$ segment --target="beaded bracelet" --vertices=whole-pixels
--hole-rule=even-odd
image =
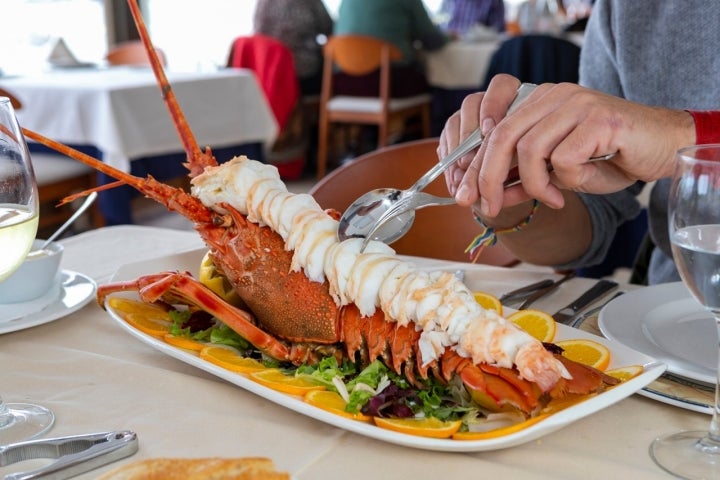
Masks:
[[[465,253],[469,252],[473,262],[476,262],[485,247],[495,245],[497,241],[497,236],[501,234],[519,231],[528,225],[538,210],[540,202],[534,199],[532,208],[528,216],[520,222],[514,226],[497,230],[491,227],[486,226],[483,221],[479,216],[475,216],[475,220],[481,225],[482,229],[480,234],[476,236],[469,246],[465,249]]]

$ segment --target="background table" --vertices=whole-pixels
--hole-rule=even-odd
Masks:
[[[42,75],[1,79],[0,84],[18,97],[24,106],[16,113],[22,126],[64,143],[95,146],[101,151],[104,162],[124,171],[130,171],[130,161],[137,158],[181,151],[182,146],[151,70],[147,68],[121,67],[101,69],[72,69],[51,71]],[[168,79],[200,145],[217,148],[255,142],[272,143],[277,133],[277,124],[253,73],[238,69],[225,69],[215,71],[191,73],[167,72]]]
[[[669,479],[651,460],[646,450],[655,436],[683,428],[705,430],[711,417],[659,403],[636,395],[537,440],[506,450],[464,454],[427,451],[397,446],[347,432],[295,413],[159,352],[124,332],[101,308],[93,302],[76,313],[45,325],[0,336],[0,391],[6,401],[28,401],[42,403],[56,412],[56,423],[48,436],[128,429],[137,432],[141,449],[134,456],[79,477],[89,480],[121,463],[152,457],[265,456],[272,458],[280,469],[291,472],[294,479],[437,479],[439,474],[446,478],[581,479],[631,478],[636,479]],[[121,264],[149,259],[202,246],[195,233],[134,226],[100,228],[65,240],[64,268],[88,274],[103,284]],[[463,264],[443,265],[447,268],[463,267],[475,278],[487,277],[482,286],[496,294],[547,276],[543,272]],[[549,310],[566,304],[593,281],[577,278],[566,283],[537,307]],[[34,461],[0,469],[0,475],[31,468]]]
[[[478,41],[454,41],[450,42],[440,49],[430,52],[425,52],[423,59],[425,63],[425,72],[433,94],[431,122],[431,131],[434,136],[439,136],[448,117],[459,109],[464,98],[469,94],[479,90],[483,82],[492,55],[499,45],[502,37],[497,39]]]
[[[149,67],[122,67],[54,70],[40,75],[0,79],[0,85],[18,97],[23,104],[17,115],[21,125],[60,142],[71,145],[121,170],[142,176],[150,173],[159,178],[169,178],[185,173],[182,164],[185,160],[183,148],[153,74]],[[188,73],[167,72],[168,79],[200,147],[210,146],[220,162],[244,153],[262,161],[263,148],[272,144],[279,129],[273,114],[253,73],[243,69],[224,69],[215,71]],[[108,224],[132,223],[130,200],[135,194],[128,186],[100,193],[100,209]],[[112,181],[108,176],[100,175],[100,184]],[[46,151],[43,147],[31,145],[31,150]]]
[[[426,74],[430,85],[434,87],[446,89],[478,89],[483,82],[492,55],[500,44],[502,37],[494,40],[472,41],[454,41],[450,42],[440,49],[425,53]]]

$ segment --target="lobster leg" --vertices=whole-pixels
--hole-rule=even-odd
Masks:
[[[30,130],[22,128],[25,136],[87,165],[120,181],[133,187],[146,196],[155,200],[164,205],[169,209],[178,212],[195,223],[212,223],[213,213],[202,204],[200,200],[179,189],[159,182],[152,177],[144,178],[139,178],[110,166],[86,154]],[[92,191],[105,189],[105,186],[83,192],[87,194]]]
[[[169,303],[175,303],[179,300],[186,304],[196,306],[219,319],[244,338],[264,353],[278,360],[289,360],[291,351],[283,344],[254,325],[252,316],[246,311],[239,309],[225,302],[207,287],[196,280],[186,273],[174,272],[159,274],[139,278],[135,281],[106,285],[98,289],[98,302],[104,306],[104,299],[108,294],[118,291],[137,290],[142,300],[148,302],[163,300]]]

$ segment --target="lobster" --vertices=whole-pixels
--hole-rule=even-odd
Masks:
[[[119,181],[94,189],[99,190],[126,183],[146,196],[189,218],[209,249],[209,255],[216,268],[225,276],[244,303],[243,309],[229,304],[209,288],[185,272],[166,272],[145,276],[132,281],[105,284],[98,288],[97,301],[104,308],[107,295],[121,291],[137,291],[143,301],[190,305],[207,312],[227,325],[268,356],[295,364],[314,363],[329,355],[366,365],[377,359],[415,385],[421,386],[429,375],[448,383],[456,375],[479,404],[492,410],[512,408],[530,416],[550,399],[597,392],[618,382],[599,371],[568,360],[548,346],[530,343],[524,354],[539,359],[533,367],[540,374],[533,376],[512,363],[481,361],[467,344],[464,348],[443,348],[429,359],[422,352],[424,329],[411,322],[394,321],[381,309],[362,309],[353,301],[338,301],[327,279],[311,279],[296,263],[294,252],[287,249],[286,239],[262,221],[226,202],[210,207],[197,196],[162,183],[151,177],[139,178],[111,167],[91,157],[29,130],[24,130],[25,136],[89,165]],[[164,73],[135,0],[127,0],[148,54],[163,97],[188,157],[186,164],[193,182],[219,168],[210,148],[200,149]],[[446,286],[451,281],[439,274],[427,281]],[[313,213],[337,220],[340,212]],[[229,163],[247,165],[247,159],[232,159]],[[517,335],[503,326],[498,331],[504,334]],[[548,378],[543,377],[545,369],[554,373]],[[462,294],[464,286],[453,284]]]

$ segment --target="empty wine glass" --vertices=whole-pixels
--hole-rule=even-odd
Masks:
[[[688,147],[680,150],[677,155],[677,163],[670,192],[668,216],[673,257],[683,280],[695,299],[705,307],[713,316],[720,335],[720,144]],[[657,438],[650,447],[650,453],[655,462],[665,470],[681,478],[694,479],[720,478],[720,383],[716,383],[715,405],[709,431],[684,431]]]
[[[0,97],[0,253],[0,283],[10,276],[23,261],[31,247],[36,235],[38,223],[38,192],[27,146],[16,118],[10,99],[6,97]],[[0,397],[0,445],[28,439],[43,433],[52,426],[54,419],[52,412],[44,407],[25,403],[4,403]]]

